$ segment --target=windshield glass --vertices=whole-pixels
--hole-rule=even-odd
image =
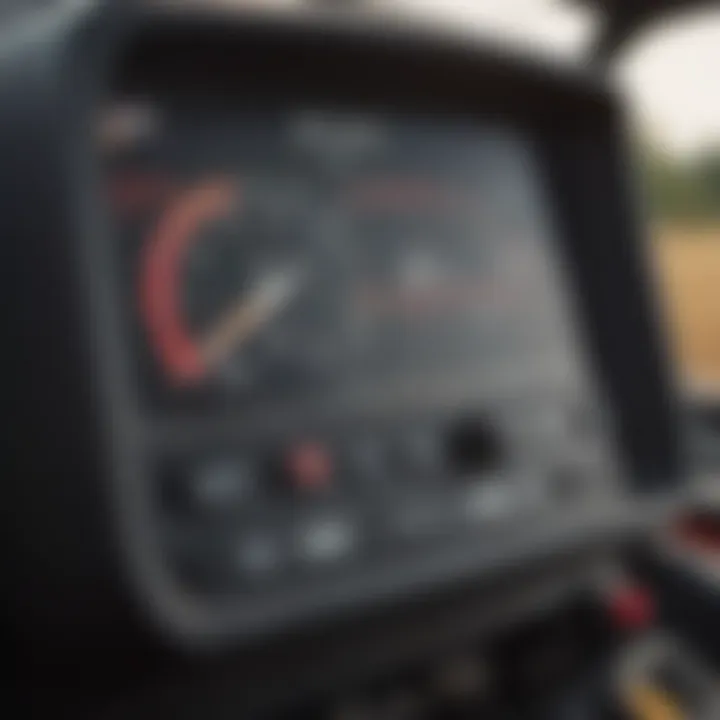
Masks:
[[[616,60],[616,78],[623,89],[633,123],[643,206],[649,221],[650,254],[657,267],[659,283],[680,381],[692,390],[718,389],[720,385],[720,93],[713,78],[714,69],[720,66],[720,10],[716,8],[673,16],[672,21],[652,24],[629,43]]]

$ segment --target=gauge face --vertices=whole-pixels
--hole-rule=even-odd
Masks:
[[[353,196],[355,239],[363,247],[355,305],[364,326],[371,329],[373,351],[367,363],[378,367],[377,372],[413,367],[418,372],[440,372],[443,367],[464,367],[469,361],[486,362],[490,354],[498,355],[507,351],[516,325],[508,322],[517,311],[518,292],[508,284],[509,273],[503,266],[510,245],[485,242],[482,232],[483,220],[486,224],[491,213],[479,204],[472,185],[450,177],[415,177],[411,175],[395,175],[365,181],[355,189]]]
[[[141,259],[140,307],[153,352],[167,379],[175,385],[193,386],[215,384],[250,390],[264,384],[282,387],[331,375],[340,350],[341,330],[338,326],[342,304],[336,293],[340,270],[329,247],[307,224],[309,202],[286,183],[244,183],[238,178],[204,180],[179,194],[163,212],[146,245]]]
[[[359,241],[363,244],[360,303],[367,311],[381,316],[430,321],[433,316],[450,316],[472,305],[471,298],[463,296],[481,288],[481,273],[489,277],[491,269],[489,263],[480,261],[484,250],[468,220],[469,206],[464,190],[446,182],[399,177],[372,181],[362,185],[353,193],[360,198],[356,203],[354,224]]]

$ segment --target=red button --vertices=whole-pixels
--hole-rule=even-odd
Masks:
[[[333,473],[333,464],[329,453],[325,446],[319,443],[308,442],[298,444],[288,451],[285,464],[287,473],[291,484],[295,488],[302,491],[313,491],[325,489],[331,485]]]
[[[636,631],[643,630],[653,625],[656,619],[657,610],[655,601],[651,593],[642,587],[629,586],[616,589],[610,593],[608,607],[609,613],[615,626],[622,630],[629,631]]]

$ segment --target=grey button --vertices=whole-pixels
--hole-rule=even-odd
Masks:
[[[211,461],[197,467],[188,482],[188,492],[190,500],[195,508],[213,511],[228,510],[247,502],[256,489],[257,479],[253,465],[247,460],[223,460]]]
[[[268,530],[249,531],[237,541],[234,549],[233,558],[234,569],[247,579],[252,581],[269,579],[275,577],[283,571],[287,563],[287,553],[279,534]]]
[[[340,514],[314,518],[304,522],[298,528],[296,536],[296,551],[300,559],[310,564],[321,564],[338,562],[350,557],[357,551],[360,540],[360,533],[358,525],[350,517]]]
[[[472,521],[489,521],[501,519],[513,514],[517,508],[517,494],[515,486],[503,480],[496,481],[480,480],[466,487],[461,498],[462,510],[465,517]]]

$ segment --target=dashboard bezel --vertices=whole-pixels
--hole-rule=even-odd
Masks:
[[[20,458],[25,471],[38,478],[41,492],[18,488],[15,506],[26,527],[13,538],[21,557],[41,557],[42,592],[23,586],[34,598],[21,612],[27,625],[49,613],[44,594],[63,589],[51,614],[80,618],[84,627],[107,626],[108,616],[133,616],[174,643],[211,647],[328,619],[383,599],[388,601],[471,577],[488,578],[511,566],[525,565],[598,539],[632,535],[652,517],[638,510],[636,490],[648,490],[653,498],[679,482],[680,466],[672,393],[638,242],[637,218],[628,200],[622,120],[612,93],[592,74],[512,56],[506,51],[434,32],[331,21],[310,14],[293,18],[238,12],[229,14],[109,4],[96,8],[73,6],[41,13],[5,44],[6,72],[0,84],[2,115],[3,143],[22,137],[36,149],[31,157],[3,147],[10,160],[2,170],[2,188],[18,202],[2,223],[11,236],[28,239],[16,252],[19,283],[12,284],[15,297],[34,333],[16,326],[18,372],[30,357],[34,380],[17,383],[14,408],[23,410],[18,429],[49,452],[26,447]],[[118,85],[125,91],[163,83],[170,93],[195,82],[199,102],[229,96],[239,87],[252,97],[281,96],[284,102],[330,99],[334,106],[458,114],[510,121],[540,134],[546,181],[552,190],[590,348],[596,357],[600,385],[610,400],[631,482],[626,494],[571,518],[563,510],[532,523],[511,523],[477,541],[397,569],[389,567],[301,598],[285,597],[270,605],[233,603],[224,611],[200,604],[178,592],[166,575],[152,539],[153,518],[142,496],[150,444],[159,433],[170,446],[208,430],[192,423],[159,425],[139,412],[122,336],[107,238],[111,233],[91,141],[97,110]],[[242,418],[223,418],[215,429],[223,436],[234,438]],[[92,587],[85,603],[69,599]],[[40,218],[34,210],[40,202],[47,211]],[[228,70],[252,67],[249,75]],[[58,488],[59,471],[69,482]],[[43,268],[37,265],[38,252],[46,258]],[[100,592],[107,602],[91,602]],[[53,342],[53,358],[44,350]]]

